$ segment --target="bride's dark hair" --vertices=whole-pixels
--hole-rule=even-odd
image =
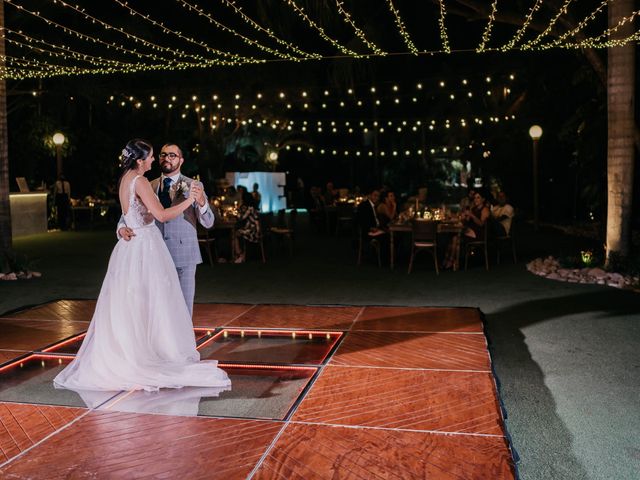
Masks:
[[[121,170],[123,174],[132,169],[137,168],[137,160],[143,160],[147,158],[152,149],[150,142],[142,139],[131,139],[126,145],[119,157]]]

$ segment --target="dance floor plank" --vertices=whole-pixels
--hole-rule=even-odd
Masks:
[[[30,350],[34,350],[84,331],[88,329],[88,324],[84,322],[54,321],[36,320],[0,319],[0,349]]]
[[[354,325],[353,330],[407,331],[440,332],[472,332],[483,333],[483,328],[480,313],[477,309],[467,308],[443,308],[421,307],[389,307],[367,306]]]
[[[247,304],[194,304],[193,319],[194,326],[207,327],[218,327],[227,325],[233,320],[253,308],[255,305]]]
[[[366,428],[331,427],[322,425],[308,425],[291,423],[286,429],[266,458],[253,478],[257,480],[280,479],[294,480],[349,479],[395,479],[399,480],[418,479],[442,480],[455,479],[514,479],[515,475],[510,453],[504,438],[475,436],[441,435],[419,432],[386,431]]]
[[[0,403],[0,463],[9,460],[76,418],[87,411],[86,409],[10,403]]]
[[[347,366],[367,366],[411,368],[490,371],[490,360],[484,335],[444,333],[411,333],[366,331],[350,331],[330,363],[334,365]]]
[[[495,392],[495,384],[491,373],[478,373],[420,370],[408,370],[376,368],[336,367],[327,366],[294,415],[293,421],[342,425],[353,425],[414,430],[424,430],[446,432],[503,435],[502,420]]]
[[[3,316],[3,318],[19,319],[24,320],[61,320],[87,322],[91,321],[95,308],[96,300],[60,300]]]
[[[310,329],[344,330],[349,329],[355,318],[361,311],[363,307],[335,307],[284,305],[258,305],[232,322],[231,325],[235,327],[289,328]]]
[[[279,423],[244,420],[216,419],[98,412],[94,411],[9,464],[0,470],[0,478],[34,478],[61,479],[90,477],[95,478],[134,478],[245,479],[283,425]]]

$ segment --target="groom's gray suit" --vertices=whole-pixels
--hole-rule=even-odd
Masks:
[[[212,228],[214,221],[214,215],[209,206],[207,200],[201,209],[196,203],[192,208],[188,208],[177,217],[164,223],[155,221],[162,235],[175,264],[184,298],[190,312],[192,315],[195,290],[195,280],[196,266],[202,262],[197,236],[197,221],[206,228]],[[157,195],[161,186],[161,177],[151,181],[151,187]],[[177,183],[183,181],[190,187],[192,179],[180,174]],[[185,198],[180,198],[181,193],[177,193],[172,200],[172,206]],[[117,230],[125,226],[123,218],[121,218]]]

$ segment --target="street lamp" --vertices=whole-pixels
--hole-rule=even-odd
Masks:
[[[53,142],[56,146],[57,174],[57,178],[59,178],[63,171],[62,166],[62,153],[61,149],[66,139],[62,133],[58,132],[53,135]]]
[[[542,128],[538,125],[532,125],[529,130],[529,134],[532,139],[533,145],[533,170],[532,174],[533,180],[533,188],[534,230],[538,232],[539,226],[539,211],[538,188],[538,142],[543,132]]]

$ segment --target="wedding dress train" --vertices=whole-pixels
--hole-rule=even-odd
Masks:
[[[155,391],[160,388],[201,387],[229,387],[231,383],[226,373],[217,367],[217,361],[201,361],[196,347],[191,319],[180,286],[174,263],[151,214],[135,194],[136,177],[131,181],[128,210],[124,216],[127,226],[134,229],[135,235],[130,241],[120,239],[112,253],[93,317],[86,336],[76,357],[54,380],[55,387],[76,390],[140,390]]]

